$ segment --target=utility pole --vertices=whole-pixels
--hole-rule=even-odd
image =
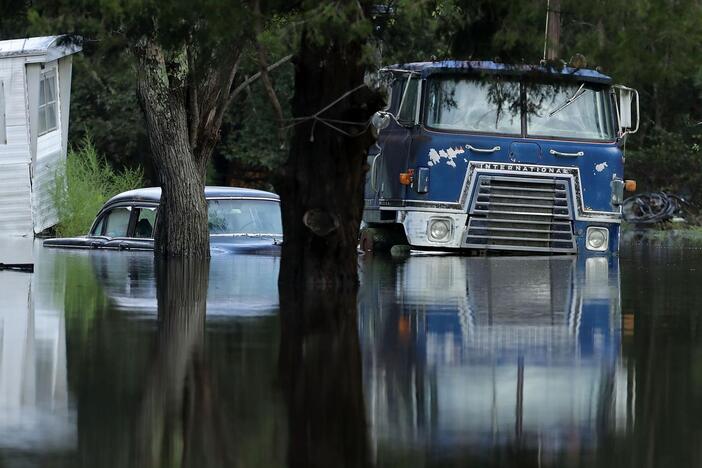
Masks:
[[[561,0],[547,0],[547,9],[545,35],[544,52],[544,60],[553,61],[559,58],[561,24],[560,19]]]

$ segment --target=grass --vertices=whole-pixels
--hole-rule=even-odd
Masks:
[[[121,192],[143,186],[143,172],[142,168],[116,171],[111,167],[104,157],[98,154],[94,146],[89,138],[85,138],[77,148],[71,148],[64,165],[58,169],[55,175],[55,183],[51,193],[52,198],[57,209],[59,222],[55,229],[58,236],[73,236],[86,234],[99,210],[109,198]]]

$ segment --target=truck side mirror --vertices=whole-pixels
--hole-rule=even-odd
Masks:
[[[615,85],[615,89],[618,95],[618,102],[617,107],[619,127],[619,133],[621,137],[628,133],[632,134],[637,132],[639,127],[639,96],[637,90],[621,85]],[[634,126],[633,120],[632,109],[635,108],[635,114],[636,121]]]
[[[388,127],[393,116],[389,112],[383,111],[376,111],[371,118],[371,125],[374,130],[376,135],[382,130]]]

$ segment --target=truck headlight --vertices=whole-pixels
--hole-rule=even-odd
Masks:
[[[608,236],[609,232],[607,228],[597,227],[591,227],[593,226],[587,228],[586,235],[586,249],[594,251],[606,251],[608,248]]]
[[[428,226],[427,233],[429,240],[437,242],[444,242],[448,241],[452,230],[452,221],[448,219],[442,218],[437,218],[429,220]]]

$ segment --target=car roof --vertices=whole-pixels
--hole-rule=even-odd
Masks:
[[[411,72],[418,73],[423,78],[433,74],[468,73],[477,73],[498,74],[522,76],[530,75],[573,80],[604,84],[611,84],[612,78],[596,70],[583,68],[575,68],[567,66],[559,67],[547,65],[506,64],[490,61],[467,61],[445,60],[443,61],[406,63],[388,66],[385,70],[399,72]]]
[[[215,186],[205,186],[205,198],[226,198],[230,197],[237,198],[241,197],[246,198],[266,198],[279,200],[279,196],[272,192],[246,188]],[[123,192],[113,197],[106,202],[105,206],[113,204],[118,202],[129,201],[159,202],[161,195],[161,187],[146,187]]]

